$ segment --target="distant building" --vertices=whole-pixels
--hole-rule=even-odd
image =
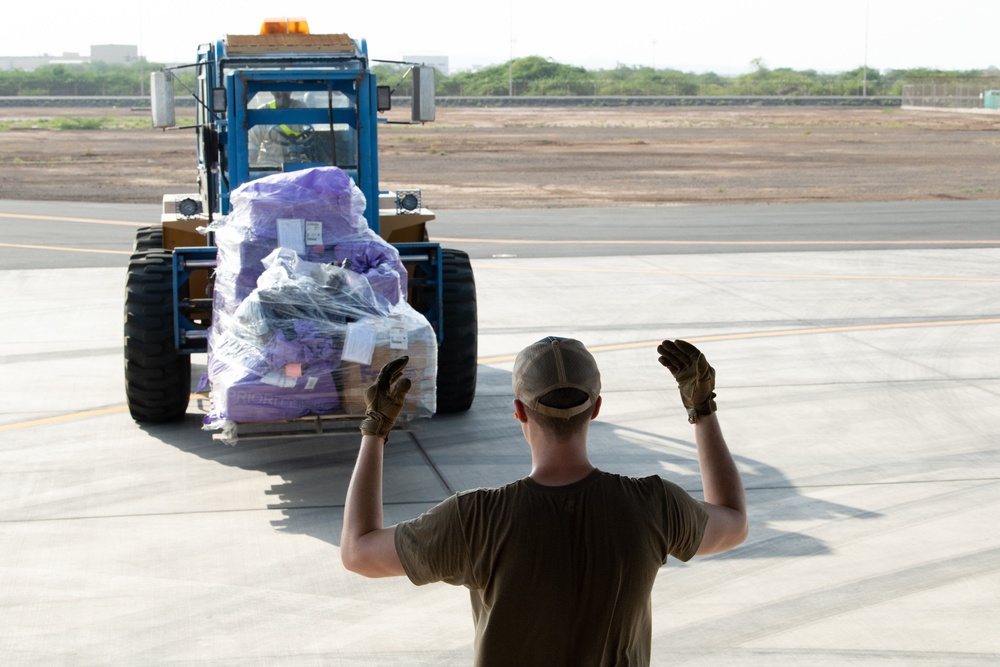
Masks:
[[[124,65],[133,63],[139,61],[138,47],[134,45],[118,45],[111,44],[107,45],[91,45],[90,62],[102,62],[112,64]]]
[[[82,56],[78,53],[66,52],[59,56],[42,55],[38,56],[0,56],[0,70],[15,70],[32,71],[43,66],[57,64],[84,64],[94,62],[103,62],[111,64],[124,65],[139,61],[138,47],[134,45],[92,45],[90,56]]]
[[[48,55],[23,57],[19,56],[0,56],[0,70],[15,70],[32,71],[43,66],[53,64],[82,64],[90,60],[75,53],[64,53],[60,56],[50,56]]]
[[[445,75],[449,75],[449,60],[447,56],[423,55],[424,56],[412,55],[405,55],[401,59],[408,63],[414,63],[433,67]]]

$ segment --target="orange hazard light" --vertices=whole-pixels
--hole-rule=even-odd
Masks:
[[[265,19],[261,26],[260,34],[310,34],[307,20],[303,18],[294,18],[284,17],[282,18],[269,18]]]

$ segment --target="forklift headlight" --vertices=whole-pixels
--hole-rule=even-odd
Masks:
[[[186,217],[194,216],[201,213],[201,204],[200,202],[190,198],[185,198],[176,202],[176,209],[179,214]]]
[[[397,214],[405,214],[417,212],[421,207],[421,190],[401,190],[396,192],[396,208]]]

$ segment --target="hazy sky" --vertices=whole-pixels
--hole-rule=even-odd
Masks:
[[[392,60],[407,55],[446,55],[452,72],[506,62],[511,58],[535,55],[590,69],[609,69],[621,64],[730,74],[751,70],[750,61],[759,57],[767,66],[837,72],[864,65],[881,70],[920,67],[943,69],[979,69],[1000,64],[1000,0],[667,0],[568,1],[564,0],[502,0],[493,3],[464,0],[283,0],[199,1],[99,0],[21,0],[6,3],[0,56],[60,55],[72,51],[87,56],[93,44],[136,44],[149,61],[192,62],[199,46],[228,34],[256,33],[263,18],[278,15],[306,17],[313,32],[346,32],[353,37],[367,39],[371,57]]]

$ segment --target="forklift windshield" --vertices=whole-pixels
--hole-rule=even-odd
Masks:
[[[248,103],[248,109],[266,112],[255,116],[264,120],[248,128],[248,160],[251,179],[279,171],[289,171],[314,166],[336,166],[349,170],[357,168],[358,155],[357,134],[348,122],[339,122],[338,118],[354,117],[357,113],[347,95],[336,91],[296,90],[283,90],[257,92]],[[295,122],[300,114],[310,119],[323,118],[328,122]]]

